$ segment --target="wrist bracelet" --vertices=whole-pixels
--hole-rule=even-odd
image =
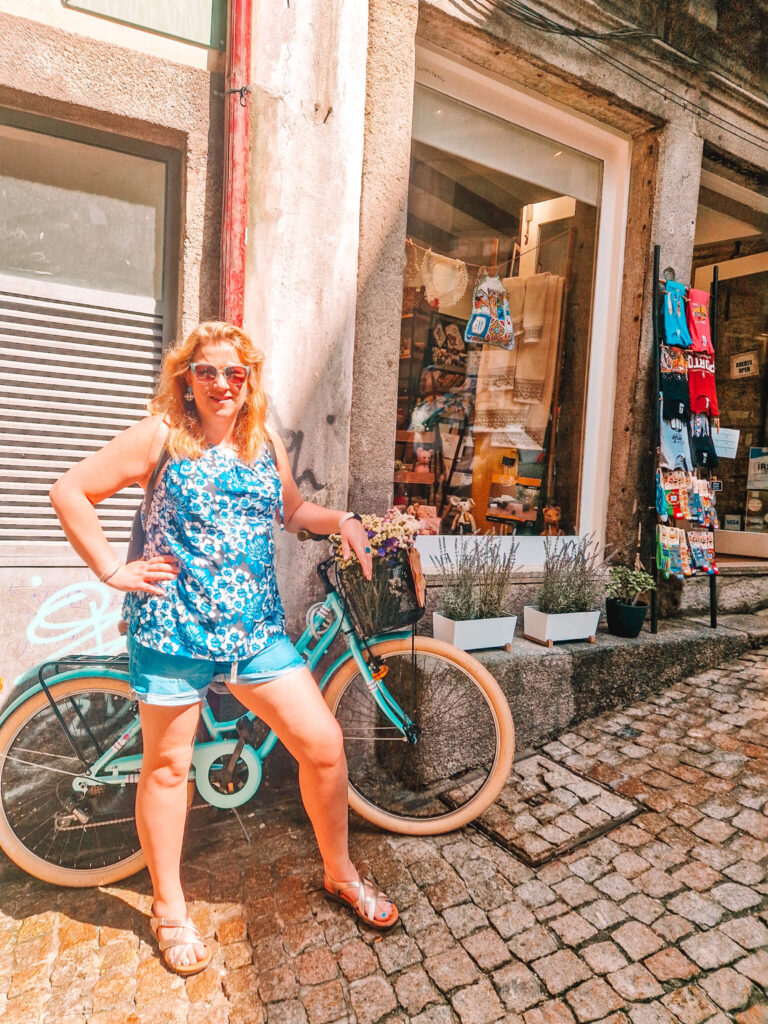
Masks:
[[[122,560],[118,559],[117,563],[112,567],[101,574],[98,579],[99,583],[104,583],[108,582],[124,564]]]
[[[347,512],[340,518],[339,523],[339,531],[342,525],[348,520],[353,518],[357,520],[362,523],[362,517],[358,514],[354,512]]]

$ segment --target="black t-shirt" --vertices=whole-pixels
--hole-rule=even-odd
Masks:
[[[718,465],[719,459],[714,447],[708,417],[703,413],[696,413],[691,418],[691,433],[692,451],[694,463],[697,467],[708,469],[714,468]]]
[[[663,402],[663,415],[665,419],[671,420],[685,418],[690,414],[690,392],[687,371],[687,361],[681,350],[670,346],[662,345],[660,354],[661,386]]]

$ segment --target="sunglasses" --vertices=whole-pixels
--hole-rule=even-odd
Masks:
[[[206,384],[212,384],[217,380],[220,373],[224,375],[227,384],[238,388],[243,385],[248,376],[251,367],[236,364],[220,368],[207,363],[198,363],[192,362],[189,367],[197,381]]]

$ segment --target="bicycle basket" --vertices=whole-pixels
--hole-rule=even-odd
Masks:
[[[425,609],[419,605],[407,551],[401,550],[391,555],[373,558],[372,580],[366,580],[357,561],[344,568],[335,567],[335,588],[346,604],[357,631],[366,636],[411,625],[423,616]]]

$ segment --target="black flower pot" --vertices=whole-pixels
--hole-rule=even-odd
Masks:
[[[643,604],[624,604],[614,599],[606,598],[607,625],[609,632],[613,635],[626,638],[634,638],[638,636],[645,620],[649,605]]]

